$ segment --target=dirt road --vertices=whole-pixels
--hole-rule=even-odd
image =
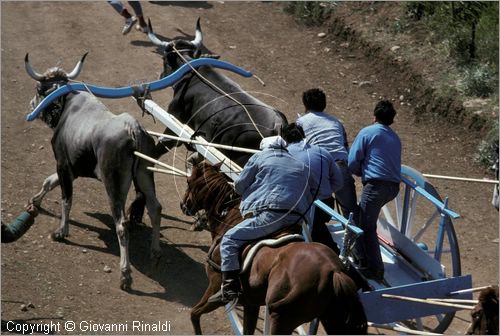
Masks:
[[[207,281],[204,271],[204,262],[210,239],[208,232],[189,232],[190,218],[183,216],[179,208],[179,196],[184,190],[184,181],[179,178],[157,176],[157,193],[163,208],[161,246],[165,261],[159,270],[151,270],[148,259],[150,227],[146,225],[133,233],[130,250],[134,282],[130,294],[119,290],[118,245],[103,186],[96,181],[85,179],[76,180],[69,237],[66,243],[53,242],[47,237],[57,227],[61,212],[60,192],[56,189],[48,195],[34,227],[18,242],[2,246],[2,320],[66,322],[122,323],[126,321],[169,322],[171,334],[192,334],[188,311],[202,295]],[[23,62],[25,54],[29,52],[32,66],[41,72],[57,64],[70,71],[85,51],[90,51],[79,80],[105,86],[119,86],[156,79],[162,67],[161,58],[145,35],[134,30],[129,35],[121,36],[123,20],[106,2],[1,2],[1,64],[2,77],[1,120],[1,200],[3,221],[12,221],[41,186],[45,177],[56,171],[50,143],[51,130],[39,121],[25,122],[29,101],[35,93],[35,83],[25,72]],[[143,2],[144,13],[151,18],[156,32],[164,38],[192,35],[197,17],[201,17],[205,45],[223,59],[253,71],[267,83],[264,88],[255,80],[234,77],[244,88],[282,111],[293,121],[301,111],[301,92],[312,87],[322,87],[328,94],[328,111],[342,118],[351,142],[359,130],[372,121],[371,111],[379,97],[395,98],[395,88],[406,84],[391,81],[391,69],[373,72],[375,59],[366,58],[361,50],[351,50],[347,44],[332,37],[318,38],[319,28],[311,29],[298,25],[282,11],[282,4],[269,2],[236,3],[204,2]],[[463,274],[472,274],[475,286],[498,283],[498,213],[490,205],[491,188],[483,184],[442,181],[433,181],[442,196],[450,196],[450,207],[463,216],[455,224],[461,249]],[[478,177],[486,176],[485,170],[474,163],[474,152],[477,141],[459,126],[414,122],[411,106],[397,105],[398,115],[394,128],[400,134],[403,144],[403,162],[425,173]],[[115,113],[129,111],[151,130],[162,131],[163,127],[148,117],[142,118],[140,110],[132,99],[104,100]],[[216,311],[201,321],[205,333],[223,334],[232,332],[222,311]],[[464,333],[467,315],[462,312],[447,332],[453,334]],[[171,89],[153,94],[154,100],[165,107],[171,97]],[[183,150],[169,155],[164,160],[182,168]],[[368,89],[352,83],[370,80],[372,84]],[[98,330],[78,330],[70,333],[101,334]],[[130,327],[123,334],[143,333]],[[21,305],[34,304],[23,311]]]

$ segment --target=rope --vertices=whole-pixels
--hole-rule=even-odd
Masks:
[[[252,117],[246,107],[241,103],[220,88],[216,85],[207,79],[196,70],[187,60],[178,50],[175,46],[175,42],[172,46],[174,50],[183,61],[187,64],[188,64],[192,71],[203,80],[224,96],[230,99],[242,107],[247,114],[250,120],[261,137],[262,138],[264,138],[263,134],[260,131]]]

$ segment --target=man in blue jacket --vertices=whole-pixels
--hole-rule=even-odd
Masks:
[[[305,135],[302,127],[293,122],[283,128],[282,133],[282,137],[287,143],[287,148],[290,154],[304,163],[315,184],[313,198],[314,200],[319,199],[334,209],[334,204],[332,194],[342,188],[343,184],[343,180],[342,173],[327,150],[321,147],[314,145],[305,142]],[[316,207],[312,227],[311,237],[313,241],[321,243],[331,248],[335,253],[339,254],[339,249],[337,245],[333,240],[326,224],[332,217],[325,213],[320,209]]]
[[[378,218],[382,207],[397,196],[401,179],[401,142],[399,136],[389,127],[393,122],[396,112],[391,102],[386,99],[378,102],[374,110],[375,123],[364,128],[359,132],[350,149],[348,163],[350,171],[362,179],[363,189],[359,205],[360,206],[359,227],[365,232],[355,244],[355,254],[360,264],[360,268],[367,277],[379,281],[383,281],[384,269],[376,231]]]
[[[246,164],[235,183],[235,190],[241,196],[240,211],[244,220],[240,223],[226,232],[221,241],[220,247],[221,257],[222,283],[221,290],[210,298],[208,302],[220,302],[227,303],[232,301],[240,295],[239,271],[240,273],[239,254],[240,248],[247,243],[269,235],[283,228],[299,223],[311,205],[313,191],[305,165],[287,152],[286,143],[280,136],[262,139],[261,146],[262,151],[253,155]]]

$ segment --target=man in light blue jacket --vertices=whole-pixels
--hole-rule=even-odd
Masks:
[[[387,100],[379,101],[374,110],[375,123],[364,128],[359,132],[350,149],[348,162],[350,171],[357,176],[361,176],[363,187],[360,203],[359,227],[365,232],[356,243],[355,252],[360,264],[360,268],[366,276],[379,281],[383,281],[384,269],[376,231],[378,218],[382,207],[397,196],[401,179],[401,142],[399,136],[389,127],[393,122],[396,112],[391,102]]]
[[[247,243],[269,235],[291,225],[298,224],[310,207],[312,203],[313,190],[309,175],[304,164],[290,155],[286,149],[286,143],[280,136],[265,138],[261,143],[262,151],[253,155],[246,164],[235,183],[235,191],[241,195],[240,211],[245,220],[226,232],[220,243],[222,277],[223,281],[221,290],[210,298],[208,302],[220,302],[227,303],[232,301],[239,296],[240,292],[239,274],[240,270],[239,257],[240,248]]]
[[[326,96],[324,92],[317,88],[307,90],[303,94],[302,99],[306,112],[306,114],[298,118],[296,123],[303,128],[307,143],[316,145],[327,150],[330,154],[342,173],[343,179],[343,186],[335,192],[336,199],[340,203],[343,215],[347,218],[352,211],[354,222],[357,222],[359,211],[354,180],[347,166],[348,153],[349,149],[346,132],[344,126],[335,116],[325,113],[326,103]]]

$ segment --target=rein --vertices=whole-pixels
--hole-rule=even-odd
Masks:
[[[182,60],[187,64],[188,64],[191,69],[196,75],[213,88],[225,97],[226,97],[233,101],[242,107],[243,109],[246,113],[250,120],[261,137],[262,138],[264,138],[263,134],[262,134],[246,107],[240,102],[213,83],[206,78],[197,71],[187,60],[180,52],[175,46],[175,44],[172,44],[173,49]]]

